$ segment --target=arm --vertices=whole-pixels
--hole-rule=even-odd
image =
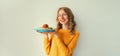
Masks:
[[[51,48],[51,44],[52,36],[50,36],[50,40],[48,36],[47,35],[44,39],[44,46],[46,54],[49,55],[50,50]]]
[[[71,55],[72,54],[77,42],[79,35],[79,33],[77,32],[70,43],[66,46],[59,38],[60,37],[55,36],[57,37],[55,38],[59,49],[61,49],[61,51],[63,54],[64,55]]]

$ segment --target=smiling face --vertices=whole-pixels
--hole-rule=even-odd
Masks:
[[[60,9],[58,13],[58,22],[60,22],[62,24],[66,25],[68,22],[68,16],[66,12],[65,13],[64,9]]]
[[[76,26],[76,22],[74,20],[74,16],[70,8],[66,7],[60,7],[57,12],[57,18],[56,16],[57,26],[57,30],[62,29],[62,28],[64,29],[68,29],[72,32],[70,33],[74,33],[75,27]]]

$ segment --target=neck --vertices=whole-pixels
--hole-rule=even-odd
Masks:
[[[62,30],[63,29],[67,30],[68,29],[68,25],[67,24],[63,24],[62,26]]]

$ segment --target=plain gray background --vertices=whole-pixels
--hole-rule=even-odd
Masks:
[[[75,16],[75,19],[77,23],[77,28],[80,32],[81,34],[76,48],[74,54],[74,56],[120,56],[120,14],[120,0],[0,0],[0,56],[45,56],[45,54],[43,46],[43,35],[39,34],[40,33],[35,32],[33,28],[36,27],[40,26],[45,23],[49,24],[49,26],[55,27],[56,25],[56,13],[58,8],[64,6],[70,7]]]

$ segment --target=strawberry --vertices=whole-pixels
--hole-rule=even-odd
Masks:
[[[48,24],[43,24],[42,28],[43,27],[44,28],[48,28]]]

